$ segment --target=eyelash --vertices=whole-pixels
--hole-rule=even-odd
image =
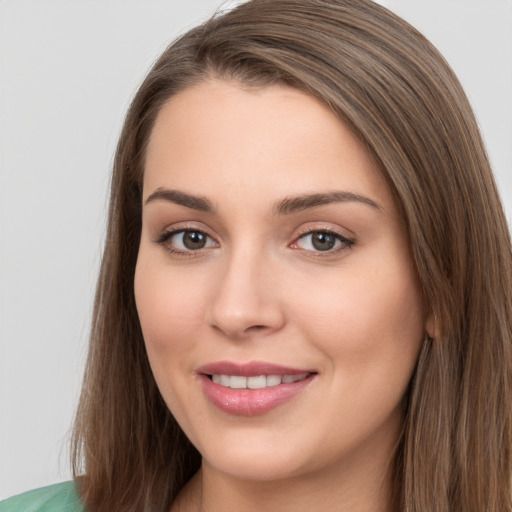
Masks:
[[[327,257],[344,250],[349,249],[354,245],[355,241],[346,237],[335,231],[328,229],[310,229],[300,235],[291,245],[292,248],[296,248],[300,250],[301,248],[297,246],[298,242],[314,235],[319,234],[330,236],[335,239],[335,243],[339,242],[339,246],[335,248],[325,250],[303,249],[302,250],[316,257]]]
[[[326,257],[337,253],[344,250],[349,249],[354,245],[355,241],[344,236],[334,231],[327,229],[314,229],[306,231],[296,238],[290,246],[295,249],[301,250],[317,257]],[[202,250],[209,247],[203,247],[196,250],[192,249],[185,250],[177,249],[168,243],[174,236],[180,234],[193,233],[205,236],[208,239],[217,243],[212,237],[205,232],[199,229],[185,228],[181,228],[164,232],[154,240],[155,243],[164,247],[164,249],[171,253],[179,256],[192,257],[199,256]],[[297,246],[297,242],[315,234],[321,234],[334,237],[336,241],[340,243],[339,247],[323,251],[319,250],[303,249]]]
[[[168,243],[174,236],[179,234],[194,233],[199,234],[205,236],[208,240],[213,240],[213,238],[203,231],[199,229],[187,228],[178,228],[180,229],[171,230],[163,232],[156,240],[155,238],[155,243],[164,247],[164,249],[173,254],[180,256],[190,257],[194,257],[198,256],[202,248],[195,250],[191,249],[185,250],[177,249]]]

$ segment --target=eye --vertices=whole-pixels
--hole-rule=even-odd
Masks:
[[[162,245],[169,251],[175,253],[186,253],[198,251],[206,248],[213,247],[217,245],[211,237],[202,231],[191,229],[180,229],[182,230],[168,231],[162,234],[155,242]]]
[[[299,237],[292,247],[309,251],[322,252],[335,252],[350,247],[353,243],[353,241],[337,233],[329,231],[312,231]]]

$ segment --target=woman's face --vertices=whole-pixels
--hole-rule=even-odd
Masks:
[[[403,399],[425,332],[424,305],[403,228],[387,184],[363,146],[328,108],[300,91],[280,85],[252,91],[236,82],[212,81],[193,86],[170,99],[159,114],[149,142],[143,188],[143,226],[135,278],[136,302],[149,358],[157,384],[169,408],[209,467],[241,478],[268,480],[334,469],[339,471],[388,463],[401,425]]]

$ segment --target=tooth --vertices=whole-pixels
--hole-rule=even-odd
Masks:
[[[296,375],[273,375],[263,376],[265,375],[247,377],[243,376],[232,376],[221,374],[212,374],[212,381],[217,384],[235,389],[263,389],[261,388],[276,386],[282,383],[294,383],[304,379],[308,376],[308,372]]]
[[[236,389],[240,389],[247,388],[247,377],[241,376],[231,376],[230,379],[230,387]]]
[[[297,382],[304,379],[307,375],[307,373],[302,373],[304,374],[296,375],[287,375],[283,376],[282,381],[282,383],[292,383]]]
[[[259,389],[263,388],[267,386],[266,378],[263,374],[259,376],[255,376],[249,377],[247,379],[247,387],[251,389]]]
[[[222,386],[226,387],[230,387],[230,376],[221,374],[219,377],[219,382]]]
[[[266,378],[266,385],[270,387],[273,386],[280,385],[282,380],[280,375],[268,375]]]

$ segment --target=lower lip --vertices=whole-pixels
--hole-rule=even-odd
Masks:
[[[310,374],[304,379],[298,382],[281,384],[260,389],[235,389],[223,386],[213,382],[210,378],[202,374],[200,376],[204,392],[209,400],[217,407],[223,411],[229,413],[242,416],[253,416],[263,414],[287,402],[306,388],[314,378],[314,374]]]

